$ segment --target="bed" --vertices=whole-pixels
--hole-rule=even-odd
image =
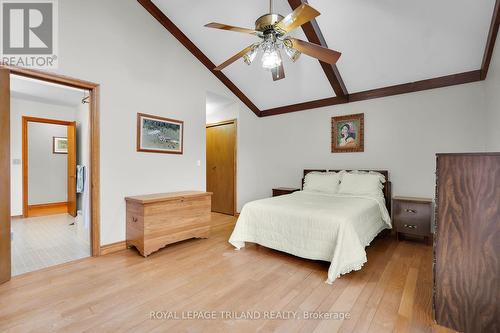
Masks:
[[[381,186],[380,195],[358,195],[316,192],[302,190],[291,194],[254,201],[246,204],[242,210],[229,241],[238,250],[243,248],[246,242],[256,243],[266,247],[281,251],[307,259],[327,261],[331,263],[328,272],[327,283],[331,284],[341,275],[356,270],[360,270],[367,260],[365,249],[380,232],[391,227],[390,213],[391,184],[388,179],[388,172],[377,170],[361,170],[361,172],[376,172],[383,175],[386,180]],[[309,173],[338,172],[340,170],[304,170],[304,180]]]

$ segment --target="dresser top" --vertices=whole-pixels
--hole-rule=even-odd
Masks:
[[[211,196],[212,194],[211,192],[195,191],[181,191],[183,192],[178,192],[162,193],[145,195],[128,197],[124,198],[128,202],[135,202],[143,204],[153,203],[160,202],[176,200],[183,198],[190,198],[204,196]]]
[[[479,156],[500,156],[500,152],[476,152],[472,153],[437,153],[436,156]]]

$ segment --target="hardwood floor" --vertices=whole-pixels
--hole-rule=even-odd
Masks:
[[[236,218],[213,213],[211,238],[207,239],[190,240],[169,246],[145,259],[132,249],[102,257],[86,259],[18,276],[0,287],[0,332],[48,332],[52,331],[73,332],[256,332],[447,332],[433,323],[431,315],[432,273],[432,248],[423,244],[410,242],[397,242],[391,237],[375,240],[368,250],[368,262],[361,271],[351,273],[340,278],[332,285],[325,284],[329,263],[306,260],[255,245],[249,245],[241,251],[235,251],[227,241]],[[303,316],[305,312],[324,313],[347,312],[351,318],[342,320],[267,320],[266,313],[276,315]],[[198,315],[194,311],[217,311],[213,320],[182,320],[182,317]],[[220,311],[236,312],[240,318],[223,319]],[[151,319],[151,313],[156,311],[155,318],[174,314],[181,319]],[[241,320],[243,314],[262,317],[257,320]]]

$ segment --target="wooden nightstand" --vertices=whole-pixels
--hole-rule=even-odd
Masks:
[[[432,214],[432,199],[422,198],[400,197],[394,197],[392,201],[392,214],[393,222],[398,240],[402,237],[409,236],[406,238],[423,238],[428,244],[432,244],[431,224]]]
[[[290,194],[297,191],[301,191],[300,190],[299,188],[294,188],[278,187],[280,188],[275,188],[271,191],[273,191],[273,197]]]

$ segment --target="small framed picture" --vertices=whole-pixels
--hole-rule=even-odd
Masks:
[[[336,117],[332,117],[332,141],[331,145],[332,153],[353,152],[364,152],[364,113],[360,114],[356,114]]]
[[[53,154],[68,154],[68,139],[65,137],[53,137]]]
[[[183,121],[176,120],[150,115],[139,113],[137,117],[137,151],[140,152],[164,153],[171,154],[183,154]]]

